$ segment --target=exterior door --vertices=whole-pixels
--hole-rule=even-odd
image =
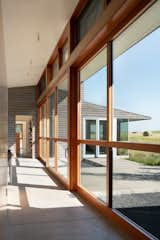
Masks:
[[[16,133],[16,156],[19,156],[20,152],[20,133]]]
[[[106,140],[106,120],[98,120],[99,135],[99,139],[97,140]],[[98,150],[98,156],[101,157],[106,156],[106,147],[102,146],[97,146]]]
[[[84,125],[84,133],[85,139],[90,140],[106,140],[106,120],[104,119],[84,119],[83,123]],[[101,157],[106,156],[106,148],[102,146],[98,146],[85,144],[84,147],[83,153],[84,157]]]
[[[85,139],[90,140],[96,140],[96,133],[97,135],[96,127],[96,120],[90,119],[85,119],[84,123],[85,125]],[[97,151],[96,146],[92,145],[85,144],[84,147],[84,156],[89,157],[96,157],[97,153]]]

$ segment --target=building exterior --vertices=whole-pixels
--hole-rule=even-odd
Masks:
[[[81,119],[81,127],[82,135],[84,139],[93,140],[93,139],[98,140],[105,140],[107,139],[106,135],[107,131],[106,126],[107,128],[106,121],[106,107],[104,106],[86,102],[83,101],[81,105],[82,110]],[[113,139],[116,141],[128,141],[128,126],[129,122],[136,121],[148,120],[152,119],[148,116],[145,116],[138,114],[125,111],[118,109],[114,109],[113,114]],[[105,148],[97,146],[96,147],[94,146],[84,145],[82,155],[84,158],[87,157],[104,157],[106,156],[106,152]]]

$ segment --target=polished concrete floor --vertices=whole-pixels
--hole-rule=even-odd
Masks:
[[[20,158],[14,162],[12,162],[12,182],[8,187],[8,204],[7,208],[8,216],[8,240],[63,240],[63,239],[68,240],[118,240],[133,239],[120,230],[118,226],[114,225],[108,220],[105,219],[92,209],[85,203],[70,192],[64,189],[57,182],[50,178],[43,166],[39,161],[35,159]]]

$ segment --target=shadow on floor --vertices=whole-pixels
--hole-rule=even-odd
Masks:
[[[41,165],[37,167],[39,163],[36,159],[36,163],[34,168],[34,161],[29,159],[24,161],[23,160],[16,160],[16,163],[12,170],[13,177],[12,178],[12,183],[8,187],[8,222],[10,234],[9,240],[29,240],[36,239],[43,240],[41,239],[54,240],[98,240],[125,240],[133,239],[125,234],[118,226],[105,219],[90,208],[74,194],[64,189],[57,180],[50,176],[47,170]],[[29,166],[33,161],[33,167]]]

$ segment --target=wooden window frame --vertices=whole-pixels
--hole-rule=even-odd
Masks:
[[[68,38],[67,38],[64,43],[62,47],[60,49],[60,61],[62,67],[64,64],[65,64],[69,57],[70,52],[69,51],[69,43]],[[67,48],[68,53],[68,57],[64,62],[63,59],[63,52],[64,48]]]
[[[45,164],[45,165],[53,175],[54,175],[59,179],[61,180],[64,185],[68,188],[69,188],[70,176],[70,174],[68,174],[68,179],[67,179],[62,175],[59,173],[58,168],[57,149],[57,143],[60,142],[66,142],[68,145],[69,147],[69,135],[67,132],[67,138],[58,138],[57,133],[57,131],[54,132],[54,137],[47,136],[45,137],[38,136],[38,143],[40,144],[38,148],[39,149],[38,154],[39,159],[43,161]],[[45,99],[40,102],[38,106],[39,123],[39,127],[38,128],[40,133],[40,125],[41,109],[44,104],[47,106],[46,119],[48,119],[48,123],[46,124],[46,128],[49,135],[49,97],[54,93],[54,106],[55,104],[54,127],[56,130],[58,121],[57,108],[57,89],[59,84],[67,79],[68,90],[69,88],[69,82],[68,73],[65,73],[63,77],[61,78],[56,82],[55,82],[54,86],[49,92]],[[52,141],[54,142],[54,168],[49,165],[49,142]],[[44,158],[40,153],[41,146],[40,142],[41,140],[46,141],[47,150],[46,153],[46,157]],[[69,95],[68,93],[67,110],[68,111],[69,109]],[[69,163],[68,171],[69,173],[70,165],[70,164]],[[68,120],[69,118],[69,112],[68,114]]]
[[[53,79],[49,82],[47,88],[41,96],[37,100],[38,106],[42,103],[56,87],[59,82],[67,74],[69,79],[68,84],[69,84],[68,95],[68,139],[60,139],[56,137],[54,139],[55,143],[58,141],[67,141],[69,148],[69,183],[66,185],[66,180],[55,171],[51,170],[54,175],[72,191],[78,191],[79,194],[98,209],[104,215],[112,219],[124,229],[134,235],[135,239],[148,239],[147,234],[126,220],[128,219],[120,217],[112,208],[112,169],[113,165],[112,158],[112,148],[118,148],[131,149],[151,152],[160,153],[160,146],[155,144],[136,143],[112,141],[112,77],[113,68],[112,53],[112,41],[153,4],[156,0],[132,0],[128,1],[122,0],[117,1],[113,0],[109,2],[108,6],[104,8],[104,12],[101,17],[76,47],[74,42],[75,32],[75,21],[87,2],[87,0],[80,0],[78,5],[71,18],[63,34],[54,51],[58,51],[59,65],[59,70],[53,81]],[[108,141],[99,141],[83,140],[79,138],[80,128],[80,97],[79,74],[78,75],[79,68],[94,56],[104,45],[107,45],[107,104],[107,119]],[[80,185],[79,181],[80,169],[80,161],[79,150],[80,144],[85,144],[106,146],[107,150],[107,191],[109,198],[107,204],[103,204],[90,193]],[[69,42],[69,50],[70,54],[69,58],[65,64],[61,67],[60,50],[67,38]],[[48,62],[48,65],[52,64],[54,52]]]
[[[45,68],[41,76],[39,81],[38,82],[37,86],[36,87],[36,99],[38,99],[43,93],[43,91],[44,93],[47,88],[48,82],[48,72],[47,68]],[[40,92],[40,88],[39,90],[40,86],[40,85],[43,79],[44,76],[45,80],[45,87],[41,93]]]
[[[70,20],[70,32],[72,33],[70,37],[71,48],[71,52],[73,51],[76,46],[77,46],[79,42],[78,42],[77,25],[77,20],[87,5],[89,1],[90,0],[79,0],[79,1],[76,8],[75,9]],[[104,12],[110,1],[111,0],[105,1],[107,0],[103,0],[103,8],[102,13]],[[91,27],[92,29],[92,26]]]
[[[90,59],[86,58],[86,62],[83,61],[79,66],[77,73],[78,75],[78,79],[77,79],[79,87],[79,91],[78,95],[79,97],[78,102],[79,100],[78,113],[78,120],[77,125],[78,132],[77,141],[78,147],[77,152],[79,164],[78,162],[78,178],[76,190],[90,201],[94,199],[94,206],[95,204],[97,208],[101,207],[99,208],[103,211],[112,204],[110,202],[113,198],[109,196],[111,188],[112,184],[111,171],[110,167],[112,160],[109,148],[108,148],[106,143],[109,141],[110,137],[110,133],[112,132],[111,125],[112,120],[112,116],[109,115],[111,111],[112,105],[110,101],[112,100],[111,96],[110,95],[112,91],[112,88],[109,92],[108,90],[111,82],[110,76],[112,79],[112,75],[108,74],[112,72],[107,70],[109,69],[108,68],[112,69],[112,64],[110,56],[108,53],[108,47],[110,52],[111,48],[110,47],[110,42],[107,42],[96,52],[91,55]],[[81,97],[80,88],[80,71],[99,54],[105,47],[106,49],[106,65],[107,69],[106,80],[107,86],[106,90],[107,94],[106,103],[106,109],[107,129],[108,129],[106,134],[107,140],[93,140],[83,139],[83,136],[81,136],[81,119],[81,103],[80,105],[81,100],[80,95]],[[80,147],[82,144],[89,145],[106,147],[107,152],[107,156],[105,157],[106,161],[106,196],[108,197],[105,202],[103,202],[97,198],[83,186],[80,183]],[[110,178],[108,177],[110,174]]]

